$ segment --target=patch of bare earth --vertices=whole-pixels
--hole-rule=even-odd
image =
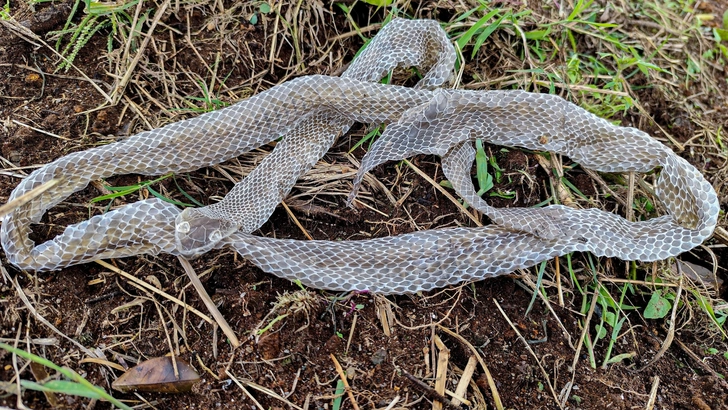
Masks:
[[[421,295],[384,297],[300,289],[296,284],[267,275],[228,250],[219,250],[191,262],[202,283],[242,344],[236,349],[217,327],[175,258],[143,256],[109,261],[139,282],[95,263],[47,273],[20,272],[3,259],[0,286],[0,337],[6,342],[72,369],[107,390],[121,373],[116,368],[173,352],[196,368],[203,380],[188,394],[113,394],[133,405],[172,409],[245,408],[330,408],[337,399],[337,381],[346,374],[351,394],[343,393],[343,408],[433,408],[438,375],[449,392],[455,392],[464,370],[476,366],[465,392],[470,408],[494,408],[497,394],[505,408],[726,408],[728,404],[726,343],[697,300],[707,301],[720,309],[724,290],[701,286],[670,274],[671,262],[636,265],[581,255],[549,261],[535,297],[538,267],[501,277]],[[233,102],[302,74],[338,74],[385,19],[384,12],[366,4],[346,2],[351,12],[325,2],[274,2],[270,13],[261,13],[261,2],[145,3],[127,13],[146,17],[139,36],[128,45],[116,37],[112,54],[106,52],[108,29],[93,37],[73,61],[77,69],[55,72],[59,61],[48,33],[62,29],[74,3],[35,4],[13,1],[9,6],[15,21],[0,26],[0,162],[0,202],[4,203],[20,179],[35,168],[68,153],[103,144],[197,114],[195,110]],[[306,177],[257,234],[282,238],[363,239],[433,228],[474,224],[419,173],[440,182],[443,178],[438,157],[419,156],[410,165],[391,163],[377,168],[360,198],[369,207],[353,212],[342,204],[350,187],[349,174],[365,151],[347,153],[368,130],[362,126],[343,138]],[[690,17],[665,16],[665,28],[645,17],[637,6],[602,6],[599,18],[616,24],[642,44],[652,44],[657,61],[670,63],[676,77],[664,76],[662,83],[639,72],[627,81],[637,105],[615,116],[622,124],[641,128],[675,148],[707,176],[718,192],[723,210],[728,206],[726,151],[715,143],[719,125],[728,123],[726,69],[703,56],[709,43],[694,31]],[[570,54],[561,47],[544,63],[523,48],[524,37],[512,25],[496,30],[462,69],[462,88],[550,90],[532,75],[536,68],[562,73]],[[503,171],[487,201],[496,206],[533,206],[560,192],[552,163],[542,154],[486,145],[486,151]],[[153,186],[167,196],[188,203],[182,190],[206,205],[219,199],[273,147],[267,147],[219,166],[168,179]],[[591,174],[566,160],[556,167],[586,199],[572,195],[571,200],[583,206],[596,206],[625,215],[618,199],[627,197],[626,177]],[[35,241],[51,238],[67,226],[104,211],[107,204],[88,202],[104,192],[101,184],[74,195],[47,214],[35,229]],[[11,389],[0,397],[0,406],[41,408],[110,408],[107,402],[24,390],[20,400]],[[397,6],[410,15],[450,22],[475,6],[462,2],[405,2]],[[608,337],[597,340],[599,324],[610,309],[595,302],[595,289],[634,309],[619,313],[626,320],[610,346]],[[518,27],[525,32],[538,28],[534,22],[558,21],[560,15],[553,5],[562,3],[567,16],[574,4],[563,2],[500,3],[514,13],[531,10],[533,26]],[[673,318],[645,319],[641,312],[656,289],[670,291],[682,298]],[[715,238],[682,259],[711,269],[727,265],[726,244]],[[36,380],[25,362],[0,349],[0,381]],[[611,52],[610,46],[573,30],[578,53],[594,56]],[[465,32],[485,14],[477,12],[448,26],[451,35]],[[692,14],[722,14],[726,2],[702,2]],[[688,54],[703,71],[684,80],[684,58]],[[105,185],[131,185],[146,177],[127,175],[106,180]],[[150,195],[144,190],[113,201],[117,207]],[[557,87],[556,92],[579,103],[585,96]],[[260,338],[254,332],[280,317]],[[394,79],[411,86],[405,74]],[[655,276],[667,286],[652,286]],[[651,212],[637,208],[638,218]],[[166,293],[153,292],[140,281]],[[665,47],[657,47],[671,33]],[[719,279],[726,269],[716,268]]]

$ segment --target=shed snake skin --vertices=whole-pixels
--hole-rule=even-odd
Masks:
[[[63,182],[3,218],[0,237],[7,259],[20,269],[47,271],[100,259],[163,253],[193,257],[228,245],[264,271],[317,288],[336,290],[365,290],[386,294],[411,293],[508,273],[569,252],[580,251],[627,260],[654,261],[673,257],[702,243],[715,229],[719,208],[716,192],[696,168],[639,129],[616,126],[557,96],[519,91],[469,91],[438,88],[451,78],[456,52],[436,21],[395,19],[384,27],[341,77],[314,75],[296,78],[226,108],[138,134],[114,143],[64,156],[38,169],[22,181],[11,194],[9,201],[56,177]],[[354,122],[387,124],[386,130],[365,156],[354,182],[353,198],[365,173],[381,163],[421,154],[441,155],[444,174],[465,202],[487,215],[495,223],[484,227],[428,230],[377,239],[349,241],[305,241],[252,236],[289,192],[300,175],[308,171]],[[637,223],[598,209],[574,209],[559,205],[536,208],[491,208],[476,193],[469,173],[475,156],[472,141],[479,137],[493,144],[564,154],[584,167],[603,172],[643,172],[662,167],[654,190],[668,214]],[[48,210],[92,181],[120,174],[158,175],[171,172],[184,173],[230,159],[283,136],[282,140],[251,174],[236,185],[222,201],[202,208],[180,209],[157,198],[133,203],[66,228],[62,234],[37,246],[29,237],[31,227]],[[415,66],[423,76],[414,88],[380,84],[379,79],[398,66]]]

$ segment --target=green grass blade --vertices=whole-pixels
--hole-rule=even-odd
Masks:
[[[66,380],[53,380],[43,383],[39,383],[28,380],[21,380],[21,386],[27,389],[36,391],[57,393],[83,397],[94,399],[100,399],[102,398],[97,391],[92,390],[83,385],[82,384]]]
[[[476,161],[476,175],[479,187],[477,194],[479,197],[494,187],[493,181],[493,176],[488,173],[488,158],[484,150],[482,140],[478,139],[476,141],[476,153],[475,157]]]
[[[345,386],[342,380],[340,378],[337,382],[337,384],[334,395],[336,396],[332,405],[332,410],[340,410],[341,408],[341,404],[342,404],[345,391]]]
[[[471,59],[475,57],[478,51],[482,45],[493,32],[500,27],[504,19],[510,15],[510,13],[506,13],[498,18],[497,20],[484,29],[482,33],[480,33],[476,39],[471,57]]]
[[[482,17],[461,36],[456,42],[458,46],[461,50],[467,45],[478,30],[494,16],[501,10],[499,9],[494,9]]]
[[[94,385],[69,368],[59,366],[47,359],[14,347],[4,343],[0,343],[0,349],[3,349],[23,358],[42,365],[57,371],[71,380],[83,385],[90,390],[95,392],[102,399],[110,402],[119,408],[125,410],[132,410],[132,408],[124,404],[109,394],[103,389]]]
[[[542,261],[539,268],[536,285],[530,302],[528,306],[524,316],[527,316],[530,312],[535,302],[537,294],[540,290],[543,277],[547,263],[547,261]]]

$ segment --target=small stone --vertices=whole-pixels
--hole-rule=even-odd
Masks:
[[[371,361],[374,365],[378,365],[382,363],[387,357],[387,352],[385,348],[382,348],[373,353],[371,357]]]

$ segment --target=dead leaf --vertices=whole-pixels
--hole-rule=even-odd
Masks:
[[[112,383],[112,388],[121,392],[146,392],[177,393],[188,392],[195,383],[200,380],[199,374],[186,362],[176,357],[177,366],[179,373],[179,378],[175,377],[173,362],[171,356],[164,356],[151,359],[141,363],[125,372],[117,380]]]

